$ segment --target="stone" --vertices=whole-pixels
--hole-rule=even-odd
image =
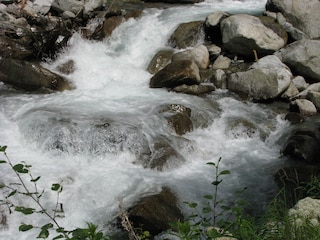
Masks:
[[[293,43],[282,49],[281,48],[280,54],[282,61],[292,69],[296,73],[306,78],[307,80],[319,82],[320,80],[320,40],[301,40]]]
[[[67,75],[72,74],[75,70],[76,69],[75,65],[75,61],[73,60],[68,60],[68,61],[58,66],[57,65],[57,70],[62,73]]]
[[[71,84],[65,79],[63,77],[52,72],[38,64],[24,61],[20,60],[8,59],[1,59],[0,62],[1,67],[0,72],[0,81],[21,88],[28,90],[38,90],[42,88],[45,88],[58,91],[69,90],[73,88]]]
[[[281,96],[282,99],[290,99],[300,93],[299,92],[299,91],[293,83],[290,83],[289,87],[287,89]]]
[[[213,75],[213,79],[212,81],[214,85],[218,88],[222,89],[226,89],[227,87],[227,75],[222,69],[218,69],[214,71]]]
[[[72,12],[77,15],[78,13],[84,9],[84,0],[67,0],[69,1],[61,0],[54,0],[52,4],[52,8],[57,11],[63,13],[61,12],[68,11]]]
[[[319,158],[320,150],[319,146],[320,142],[320,127],[318,123],[311,123],[305,122],[300,124],[294,125],[294,127],[286,141],[283,147],[282,152],[285,156],[289,156],[292,160],[298,160],[307,163],[318,163],[320,159]]]
[[[201,95],[209,93],[215,90],[215,86],[212,84],[208,84],[192,85],[188,85],[182,84],[184,85],[180,85],[172,89],[172,91],[182,93],[194,95]]]
[[[229,59],[229,58],[222,55],[221,55],[218,57],[217,58],[212,65],[212,69],[227,69],[229,68],[231,63],[231,59]]]
[[[280,59],[273,55],[271,55],[260,59],[252,65],[248,71],[244,72],[238,72],[230,74],[227,81],[227,88],[231,91],[237,92],[258,101],[271,100],[277,97],[285,91],[289,86],[291,82],[292,76],[290,71],[287,66],[281,63]]]
[[[309,91],[307,95],[307,99],[311,101],[319,111],[320,107],[320,92],[313,91]]]
[[[163,49],[165,50],[161,50],[155,54],[150,63],[147,69],[149,73],[154,74],[158,72],[162,69],[170,62],[173,55],[173,50],[169,49]]]
[[[266,9],[270,11],[277,12],[281,12],[286,18],[288,22],[289,22],[295,27],[306,33],[310,38],[315,39],[320,37],[320,30],[319,26],[320,18],[320,4],[319,0],[310,0],[306,1],[300,0],[268,0],[266,5]]]
[[[46,15],[49,11],[54,0],[35,0],[33,3],[33,9],[34,9],[36,13],[44,15]]]
[[[310,116],[315,115],[317,114],[317,110],[314,104],[310,101],[306,99],[296,99],[290,103],[290,110],[295,112],[299,112],[301,114],[305,116]]]
[[[184,84],[188,85],[199,84],[200,82],[199,68],[194,62],[187,60],[183,60],[177,61],[172,62],[165,67],[157,73],[151,78],[149,86],[152,88],[163,88],[161,87],[172,88]]]
[[[209,65],[209,52],[207,48],[203,45],[202,45],[197,46],[197,47],[183,51],[176,53],[172,56],[172,61],[183,60],[188,60],[192,61],[198,65],[199,69],[206,69]]]
[[[144,197],[137,201],[128,211],[129,219],[133,224],[133,226],[140,229],[142,224],[144,231],[148,231],[154,236],[171,228],[169,224],[171,222],[183,221],[184,218],[183,215],[178,207],[178,200],[174,193],[168,188],[164,187],[160,193]]]
[[[309,85],[302,76],[297,76],[293,78],[292,81],[292,82],[296,87],[299,91],[302,91],[306,89]]]
[[[186,23],[181,23],[175,30],[171,36],[169,40],[169,43],[172,47],[177,48],[184,49],[182,48],[194,47],[198,44],[200,39],[204,39],[203,30],[203,22],[201,21],[196,21],[192,22]]]
[[[261,19],[257,17],[245,14],[237,14],[229,17],[225,19],[221,22],[222,40],[225,48],[232,53],[239,54],[244,56],[253,58],[254,56],[253,50],[260,56],[264,56],[270,54],[278,50],[286,45],[286,40],[277,34],[281,31],[274,31],[274,29],[281,28],[281,26],[274,22],[273,27],[265,26]]]

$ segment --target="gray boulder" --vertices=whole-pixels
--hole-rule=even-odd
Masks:
[[[257,17],[245,14],[237,14],[229,17],[225,19],[221,22],[222,41],[227,50],[234,53],[249,57],[254,57],[253,51],[255,50],[257,52],[258,56],[262,56],[273,53],[286,45],[286,38],[279,36],[279,31],[273,30],[277,28],[282,28],[280,25],[274,22],[273,27],[269,26],[265,26],[262,20]]]
[[[199,68],[193,61],[187,60],[176,61],[172,62],[158,72],[151,78],[149,86],[152,88],[163,88],[161,87],[172,88],[184,84],[188,85],[199,84],[200,82]]]
[[[279,54],[283,61],[287,65],[295,72],[300,75],[304,76],[308,80],[320,82],[320,40],[301,40],[293,43],[289,45],[283,49],[281,49]]]
[[[307,116],[311,116],[317,114],[317,110],[315,105],[310,101],[306,99],[296,99],[290,103],[290,110],[296,112],[300,113],[302,115]]]
[[[204,94],[209,93],[215,90],[215,86],[212,84],[208,84],[192,85],[188,85],[182,84],[184,85],[180,85],[172,89],[172,91],[182,93],[194,95],[200,95]]]
[[[272,11],[280,11],[287,19],[287,21],[308,35],[311,39],[320,38],[320,30],[319,26],[320,18],[320,0],[310,0],[306,1],[302,0],[268,0],[266,5],[266,9]]]
[[[270,55],[260,59],[258,62],[253,64],[249,70],[245,72],[238,72],[230,74],[228,78],[227,86],[230,91],[237,92],[251,98],[255,100],[270,100],[275,98],[282,94],[289,86],[291,82],[292,76],[290,71],[287,66],[282,63],[275,55]]]

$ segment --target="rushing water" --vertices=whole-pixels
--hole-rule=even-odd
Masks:
[[[287,125],[280,114],[264,105],[241,101],[226,91],[218,90],[204,97],[193,96],[168,92],[164,89],[149,89],[148,84],[151,76],[146,70],[148,63],[158,50],[166,47],[167,39],[179,23],[196,20],[203,20],[210,12],[218,11],[257,13],[264,11],[265,0],[206,0],[205,2],[191,6],[170,8],[165,10],[146,9],[140,19],[130,19],[115,30],[111,38],[101,42],[88,41],[75,34],[70,41],[69,47],[62,52],[54,62],[45,62],[45,66],[54,71],[58,65],[72,58],[76,63],[76,72],[66,77],[76,86],[75,90],[49,94],[29,94],[17,91],[0,83],[0,145],[8,145],[7,154],[14,163],[25,161],[30,164],[33,176],[41,176],[37,187],[47,189],[42,197],[45,208],[52,209],[56,201],[56,195],[50,191],[51,184],[61,182],[64,187],[59,200],[64,206],[65,218],[59,219],[61,225],[69,229],[85,226],[85,222],[92,222],[107,228],[118,212],[118,202],[121,198],[127,207],[139,197],[159,191],[162,186],[170,186],[182,201],[201,201],[204,194],[210,193],[211,182],[213,178],[213,171],[205,162],[216,161],[222,156],[222,169],[230,169],[232,174],[224,179],[220,196],[228,200],[234,192],[244,187],[249,187],[247,197],[254,204],[261,204],[265,201],[268,191],[272,191],[272,174],[283,161],[279,156],[278,136],[283,132]],[[135,164],[137,155],[128,149],[139,149],[144,143],[139,136],[144,136],[148,139],[156,135],[161,135],[171,139],[173,145],[186,161],[176,166],[170,166],[162,172],[145,168],[140,164]],[[156,116],[157,107],[164,104],[181,104],[192,109],[192,115],[199,121],[193,131],[179,138],[169,131],[166,123]],[[15,213],[7,216],[7,227],[0,227],[0,239],[35,239],[37,232],[18,233],[18,227],[22,222],[38,225],[47,222],[46,217],[40,214],[25,216]],[[3,165],[0,170],[0,181],[15,182],[15,175]],[[117,126],[107,132],[103,127],[99,132],[95,126],[103,125],[111,121]],[[253,130],[241,125],[230,126],[241,119],[254,126]],[[17,197],[17,204],[28,205],[32,201]],[[0,208],[2,212],[7,215],[6,208]],[[189,211],[182,205],[183,211]]]

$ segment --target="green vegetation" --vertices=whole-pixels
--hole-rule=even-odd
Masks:
[[[171,228],[167,233],[176,239],[187,240],[213,239],[244,240],[307,240],[319,239],[320,233],[320,205],[311,198],[304,205],[310,207],[302,209],[288,210],[293,206],[288,206],[286,199],[287,189],[281,189],[278,194],[270,204],[264,216],[255,218],[246,213],[246,202],[241,199],[242,193],[248,189],[245,188],[236,193],[234,200],[228,204],[219,198],[219,192],[224,178],[232,173],[228,170],[220,170],[221,157],[216,163],[209,162],[208,166],[213,168],[214,176],[212,183],[212,192],[204,196],[205,202],[201,205],[194,202],[185,202],[191,210],[200,214],[192,214],[184,221],[175,222],[170,224]],[[58,199],[63,189],[62,182],[52,184],[51,190],[57,194],[57,199],[53,206],[53,210],[47,210],[43,206],[48,204],[42,204],[42,197],[45,191],[38,189],[37,183],[41,177],[32,175],[31,166],[23,162],[14,165],[6,154],[6,146],[0,146],[0,152],[5,156],[5,160],[0,160],[0,165],[10,166],[17,178],[17,182],[8,184],[0,183],[0,188],[5,195],[0,198],[0,207],[7,206],[10,213],[15,212],[26,215],[39,214],[46,215],[48,222],[39,227],[24,222],[18,227],[21,232],[34,230],[39,232],[37,238],[49,239],[88,240],[106,240],[113,239],[112,236],[106,235],[93,223],[87,223],[87,228],[78,228],[71,230],[67,230],[59,224],[59,218],[64,217],[63,206]],[[153,239],[149,232],[133,228],[120,201],[119,207],[122,227],[127,231],[129,240]],[[302,197],[309,196],[315,198],[320,197],[320,180],[314,176],[310,182],[304,183],[295,189],[307,193]],[[15,204],[14,198],[18,195],[22,197],[31,198],[34,205],[33,207]],[[0,208],[0,227],[6,225],[7,218],[4,211]]]

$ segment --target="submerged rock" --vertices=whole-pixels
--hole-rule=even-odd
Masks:
[[[149,73],[154,74],[158,72],[162,69],[170,62],[174,52],[170,49],[164,49],[166,50],[161,50],[155,54],[150,63],[147,69]]]

